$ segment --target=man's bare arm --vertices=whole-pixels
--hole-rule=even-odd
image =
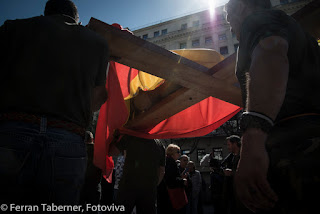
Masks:
[[[287,84],[289,69],[287,54],[288,49],[288,45],[287,41],[280,37],[274,36],[261,40],[254,50],[252,56],[252,61],[248,76],[247,111],[253,111],[263,113],[274,120],[279,112],[285,96]],[[257,128],[249,128],[243,133],[242,140],[242,144],[239,163],[235,181],[237,192],[240,199],[248,208],[254,211],[261,209],[268,209],[272,207],[277,199],[277,196],[271,188],[267,180],[267,173],[269,165],[269,159],[265,147],[265,142],[268,134]]]
[[[254,50],[252,56],[252,63],[249,71],[248,84],[248,96],[246,110],[260,112],[268,116],[274,120],[279,112],[285,96],[287,84],[289,70],[288,57],[287,59],[288,44],[286,40],[277,36],[273,36],[265,39],[261,40]]]

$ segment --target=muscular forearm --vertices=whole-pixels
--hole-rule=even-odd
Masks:
[[[248,77],[247,105],[246,110],[250,112],[259,112],[275,120],[285,99],[289,70],[288,59],[287,57],[288,45],[286,41],[280,37],[269,37],[259,42],[253,52],[251,64]],[[242,143],[238,167],[235,178],[236,191],[240,200],[250,209],[254,211],[258,209],[270,209],[278,199],[276,194],[271,188],[267,180],[267,174],[269,166],[269,160],[265,145],[266,140],[268,136],[266,131],[261,129],[261,127],[249,127],[242,133]],[[256,200],[257,195],[261,196],[258,203]]]
[[[260,42],[253,51],[251,67],[250,67],[248,79],[248,96],[246,110],[249,111],[254,111],[262,113],[268,116],[274,120],[279,112],[285,96],[287,84],[289,69],[287,54],[288,46],[287,41],[280,37],[268,37]]]

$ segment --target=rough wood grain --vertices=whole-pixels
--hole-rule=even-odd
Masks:
[[[127,128],[134,129],[143,129],[152,127],[156,125],[165,119],[209,97],[193,90],[182,87],[175,88],[177,87],[172,86],[171,82],[166,82],[165,84],[153,91],[139,95],[138,96],[139,102],[143,102],[142,100],[149,100],[146,102],[152,102],[153,104],[150,108],[143,111],[127,122],[126,126]],[[223,71],[220,76],[218,77],[222,80],[226,79],[234,84],[238,84],[236,77],[230,78],[234,73],[234,69],[236,57],[235,54],[233,54],[221,62],[216,65],[212,68],[206,71],[206,73],[214,75],[220,74],[221,73],[217,71]]]
[[[93,18],[91,19],[88,27],[106,38],[109,44],[110,53],[114,58],[114,60],[120,63],[154,75],[163,78],[167,81],[171,81],[177,84],[208,96],[212,96],[237,105],[240,105],[241,101],[241,95],[238,87],[220,79],[214,77],[205,73],[208,69],[203,66],[169,51],[124,31],[117,29],[112,26]]]
[[[205,68],[205,67],[170,52],[164,49],[146,41],[125,33],[97,20],[93,19],[90,22],[90,28],[98,32],[108,40],[111,48],[111,53],[116,61],[166,79],[165,83],[155,90],[147,93],[143,92],[134,99],[134,102],[143,103],[145,99],[152,103],[149,107],[139,112],[126,124],[126,127],[133,129],[147,128],[155,125],[167,118],[210,96],[214,96],[232,103],[240,105],[241,101],[239,91],[233,88],[228,91],[225,87],[234,86],[237,88],[238,83],[234,73],[236,58],[235,53],[210,69]],[[320,0],[315,0],[291,16],[316,38],[320,38],[319,13]],[[203,75],[197,76],[198,72],[204,73],[214,77],[202,82],[202,78],[207,78]],[[207,84],[215,84],[213,88],[207,85]],[[221,89],[221,84],[226,84]]]

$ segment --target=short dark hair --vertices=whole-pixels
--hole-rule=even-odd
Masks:
[[[247,5],[254,8],[269,9],[272,7],[271,2],[270,0],[240,0],[242,1]]]
[[[237,135],[232,135],[226,138],[226,140],[228,140],[232,143],[237,143],[237,146],[240,147],[241,147],[241,138]]]
[[[46,16],[51,15],[55,15],[60,14],[67,15],[73,18],[77,21],[79,20],[79,17],[78,10],[75,4],[70,0],[48,0],[45,7],[44,15]]]

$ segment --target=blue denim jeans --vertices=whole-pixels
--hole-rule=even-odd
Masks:
[[[85,176],[87,158],[86,157],[86,149],[84,141],[82,137],[76,134],[60,129],[47,127],[47,119],[42,117],[40,125],[16,121],[12,121],[8,122],[0,121],[0,204],[7,203],[12,203],[25,205],[47,203],[45,204],[53,203],[57,205],[74,205],[79,203],[80,192]]]

